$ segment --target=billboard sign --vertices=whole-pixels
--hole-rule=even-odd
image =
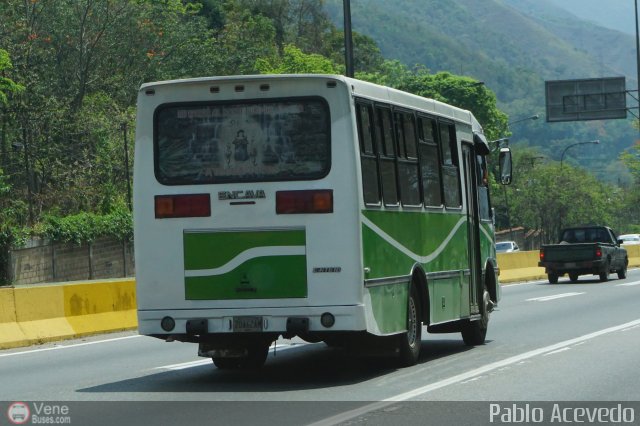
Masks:
[[[627,118],[625,77],[609,77],[609,78],[545,81],[546,109],[547,122],[581,121],[592,120],[621,119]]]

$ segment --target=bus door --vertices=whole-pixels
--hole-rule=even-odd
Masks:
[[[470,315],[479,314],[482,291],[482,276],[479,225],[479,213],[477,191],[476,166],[474,147],[471,143],[463,142],[462,147],[463,166],[465,183],[465,193],[467,209],[467,219],[468,241],[469,263],[470,274],[469,279],[469,296]],[[463,294],[463,298],[467,296]]]

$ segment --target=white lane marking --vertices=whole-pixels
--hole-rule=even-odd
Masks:
[[[480,375],[514,364],[521,363],[522,361],[567,347],[611,333],[620,331],[635,326],[640,325],[640,318],[633,321],[601,330],[578,337],[516,355],[448,378],[413,390],[396,395],[376,403],[366,405],[362,407],[352,410],[312,423],[308,426],[325,426],[334,425],[348,421],[370,412],[384,408],[394,403],[408,400],[445,387],[450,385],[459,383]]]
[[[75,344],[65,345],[61,345],[45,348],[10,353],[0,354],[0,357],[6,357],[20,355],[42,352],[64,349],[66,349],[97,344],[113,342],[128,339],[136,338],[141,337],[146,337],[141,335],[131,335],[133,336],[128,336],[116,338],[87,342]]]
[[[552,355],[566,351],[572,349],[569,347],[565,347],[554,351],[549,352],[543,355],[543,356],[547,356]]]
[[[155,367],[151,370],[167,370],[176,371],[190,368],[199,366],[212,364],[211,358],[206,358],[206,359],[168,365],[157,367]],[[282,346],[278,346],[275,349],[275,353],[295,347],[299,347],[307,343],[303,343],[301,344],[294,344]],[[272,346],[269,352],[272,353],[274,352],[274,347]]]
[[[640,285],[640,281],[634,281],[636,282],[631,282],[619,284],[615,285],[617,286],[633,286]]]
[[[526,301],[539,301],[541,302],[553,300],[557,299],[585,294],[584,292],[571,292],[569,293],[565,293],[553,295],[534,298],[526,299]]]
[[[212,363],[211,359],[207,358],[207,359],[193,361],[175,364],[158,367],[155,367],[154,370],[171,370],[175,371],[203,365],[208,365]]]
[[[501,286],[502,290],[513,288],[520,286],[538,284],[544,283],[548,283],[548,281],[546,280],[536,280],[534,281],[529,281],[510,283],[501,283]]]

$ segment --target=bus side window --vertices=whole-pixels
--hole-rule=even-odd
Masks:
[[[420,169],[420,174],[422,186],[422,193],[425,206],[434,207],[442,207],[440,160],[438,152],[438,146],[436,142],[436,134],[437,126],[434,120],[424,117],[420,117],[418,125],[419,132],[418,153]]]
[[[408,112],[396,112],[395,115],[398,140],[398,177],[401,201],[403,206],[421,206],[418,163],[416,152],[416,138],[415,123],[413,114]]]
[[[459,166],[455,126],[451,124],[439,122],[440,132],[440,144],[442,151],[442,158],[443,162],[442,166],[443,174],[444,202],[446,208],[460,208],[462,204],[461,201],[461,196],[459,172]]]
[[[488,173],[486,159],[484,156],[478,155],[476,156],[477,178],[479,210],[480,219],[490,221],[491,219],[491,209],[488,185]]]
[[[396,176],[396,166],[392,124],[391,109],[380,106],[376,106],[375,134],[379,149],[378,154],[381,185],[382,183],[382,197],[385,206],[398,206],[398,194]]]
[[[362,179],[364,202],[369,205],[380,205],[380,193],[379,180],[372,128],[372,109],[371,105],[358,103],[356,108],[358,132],[360,145]]]

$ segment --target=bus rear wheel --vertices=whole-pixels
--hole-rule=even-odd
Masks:
[[[421,344],[422,324],[420,307],[418,295],[416,287],[412,283],[408,299],[407,312],[407,332],[398,336],[399,362],[400,366],[405,367],[415,365],[419,359]]]
[[[270,344],[259,343],[251,346],[247,348],[247,356],[240,358],[213,358],[213,362],[216,367],[220,369],[257,369],[262,367],[266,361],[268,354]]]

